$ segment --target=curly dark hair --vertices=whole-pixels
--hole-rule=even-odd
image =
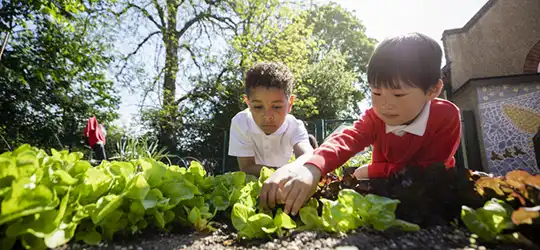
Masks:
[[[252,89],[260,86],[268,88],[277,88],[283,90],[288,97],[291,96],[294,82],[294,77],[292,73],[288,67],[284,64],[279,62],[262,62],[255,65],[247,71],[245,79],[245,93],[249,98],[250,92]]]

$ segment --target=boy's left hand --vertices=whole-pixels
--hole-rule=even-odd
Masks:
[[[313,193],[321,176],[320,170],[316,167],[308,164],[298,166],[298,164],[291,163],[280,168],[265,181],[261,190],[260,199],[261,205],[266,208],[271,208],[275,207],[276,203],[280,202],[285,204],[284,211],[287,214],[291,212],[294,216],[302,206],[309,198]]]

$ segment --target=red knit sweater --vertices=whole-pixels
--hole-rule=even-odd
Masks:
[[[386,133],[385,123],[377,116],[372,108],[366,111],[359,120],[354,123],[352,127],[346,129],[340,133],[335,134],[314,151],[314,156],[306,163],[314,165],[320,169],[323,176],[341,166],[353,156],[369,145],[373,145],[372,162],[368,167],[369,178],[384,178],[400,170],[406,165],[427,166],[436,162],[444,162],[447,167],[455,167],[454,155],[459,145],[461,131],[460,110],[451,102],[441,99],[434,99],[431,103],[426,129],[423,136],[406,133],[401,137],[392,133]]]

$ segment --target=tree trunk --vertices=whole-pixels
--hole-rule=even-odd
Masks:
[[[175,136],[175,128],[177,124],[177,120],[178,108],[175,104],[176,78],[178,71],[178,34],[176,29],[177,21],[177,9],[176,2],[171,0],[167,0],[167,26],[164,30],[163,41],[165,45],[166,52],[165,59],[165,76],[163,86],[163,92],[162,109],[164,111],[160,117],[160,144],[167,147],[170,152],[176,152],[177,144],[177,139]]]

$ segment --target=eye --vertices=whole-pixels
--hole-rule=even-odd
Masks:
[[[380,96],[382,94],[375,92],[371,93],[376,96]]]
[[[264,109],[263,108],[263,106],[254,106],[253,108],[257,109],[258,110]]]
[[[403,97],[407,95],[408,94],[394,94],[394,96],[400,98],[398,97]]]
[[[282,109],[282,106],[273,106],[273,108],[277,110]]]

